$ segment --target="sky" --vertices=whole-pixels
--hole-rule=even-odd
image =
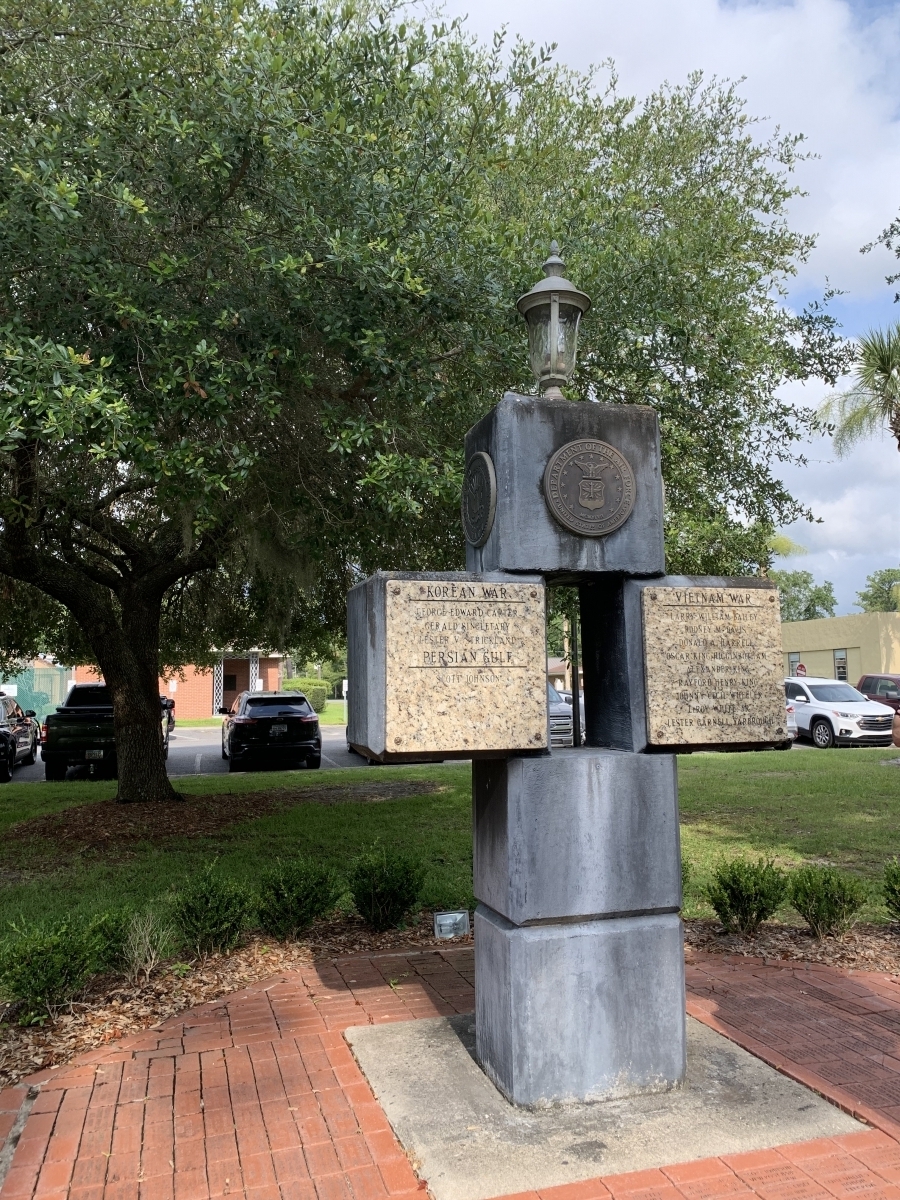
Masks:
[[[667,81],[677,85],[698,68],[708,76],[738,80],[750,114],[763,119],[761,137],[778,126],[783,132],[802,133],[815,159],[801,164],[794,178],[808,195],[792,202],[791,217],[794,228],[817,235],[817,246],[792,283],[788,303],[799,308],[831,286],[844,292],[831,307],[849,337],[900,320],[900,307],[884,277],[900,265],[884,247],[860,254],[900,212],[900,0],[552,0],[445,0],[444,9],[449,16],[468,16],[468,29],[486,39],[500,26],[539,44],[557,42],[557,59],[577,69],[613,59],[623,93],[643,97]],[[854,601],[869,572],[900,563],[900,452],[887,437],[861,444],[843,460],[836,459],[828,438],[803,447],[809,465],[784,469],[783,476],[794,494],[813,510],[819,522],[798,524],[784,530],[809,553],[776,563],[781,569],[804,569],[835,584],[839,613],[858,611]],[[824,385],[810,384],[787,393],[795,402],[817,405],[827,393]]]

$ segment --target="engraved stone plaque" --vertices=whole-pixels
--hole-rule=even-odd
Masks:
[[[619,528],[631,514],[635,499],[635,479],[630,465],[623,455],[611,445],[595,439],[583,439],[563,445],[548,461],[544,476],[544,493],[547,505],[557,521],[567,529],[583,536],[596,537],[608,534]]]
[[[548,747],[545,629],[545,589],[540,579],[454,574],[435,575],[387,573],[374,576],[350,592],[348,633],[349,701],[349,742],[364,753],[386,761],[417,757],[466,757],[527,750],[540,751]]]
[[[775,743],[787,741],[779,605],[775,588],[730,586],[646,586],[641,591],[648,743],[657,746]]]
[[[388,583],[386,610],[387,658],[386,687],[386,750],[396,752],[476,749],[480,750],[541,749],[547,745],[544,610],[544,590],[535,584],[395,580]]]

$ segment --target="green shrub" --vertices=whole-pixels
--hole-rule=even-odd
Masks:
[[[736,929],[743,933],[754,933],[762,922],[772,916],[784,900],[788,889],[788,881],[784,872],[775,867],[772,861],[761,858],[755,862],[745,858],[739,858],[720,864],[714,872],[713,882],[706,887],[706,896],[727,931]]]
[[[314,678],[298,678],[285,679],[282,687],[286,690],[297,690],[303,692],[316,713],[320,713],[324,710],[330,689],[327,681]]]
[[[794,872],[790,880],[790,903],[805,920],[817,938],[821,938],[827,934],[835,934],[846,928],[854,914],[862,907],[866,899],[866,889],[860,881],[849,876],[843,875],[831,867],[807,865]]]
[[[113,971],[124,965],[125,945],[132,916],[131,912],[125,908],[98,914],[87,923],[87,932],[95,939],[97,956],[97,971]]]
[[[349,887],[357,910],[374,929],[381,931],[394,927],[413,906],[418,898],[424,882],[426,868],[412,857],[375,846],[371,851],[357,859],[350,872]]]
[[[212,953],[226,951],[237,945],[252,908],[251,900],[246,888],[220,875],[212,864],[176,896],[172,908],[172,918],[186,945],[199,956],[204,957]]]
[[[687,887],[693,875],[693,867],[690,861],[682,857],[681,862],[681,875],[682,895],[686,892]]]
[[[308,926],[314,919],[331,911],[340,897],[342,890],[334,871],[309,859],[299,857],[285,862],[278,861],[260,880],[257,910],[259,923],[263,931],[282,940],[295,937],[298,931]]]
[[[35,1024],[48,1017],[53,1018],[58,1008],[75,997],[94,974],[101,970],[107,946],[96,925],[75,923],[67,919],[52,925],[11,925],[12,935],[0,947],[0,989],[8,1000],[21,1002],[21,1010],[17,1019],[23,1024]]]
[[[896,920],[900,920],[900,861],[895,858],[885,863],[883,878],[883,893],[885,905],[890,915]]]

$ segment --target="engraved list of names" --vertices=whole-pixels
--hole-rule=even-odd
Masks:
[[[480,751],[545,748],[547,741],[544,588],[540,583],[504,583],[416,579],[388,581],[386,599],[386,749],[395,753]]]
[[[648,734],[651,745],[709,745],[735,743],[772,743],[786,740],[786,727],[779,603],[774,588],[710,587],[667,587],[646,587],[642,591]]]

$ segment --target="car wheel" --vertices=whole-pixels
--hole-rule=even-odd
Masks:
[[[229,768],[229,772],[236,772],[241,771],[245,769],[243,764],[235,761],[232,756],[228,761]]]
[[[223,739],[221,750],[221,756],[223,760],[228,760],[228,753],[227,753],[224,740]]]
[[[4,783],[9,782],[12,778],[16,760],[15,743],[10,743],[6,748],[0,760],[0,783]]]
[[[814,722],[811,729],[811,735],[814,745],[818,748],[825,749],[833,747],[835,739],[832,727],[829,720],[821,719]]]
[[[29,752],[22,760],[22,764],[30,766],[36,763],[38,746],[38,741],[35,737],[32,741]]]
[[[67,771],[67,764],[64,762],[58,762],[51,760],[45,760],[44,764],[45,780],[49,782],[59,782],[65,779]]]
[[[307,769],[319,769],[321,766],[321,754],[317,754],[307,758],[306,765]]]

